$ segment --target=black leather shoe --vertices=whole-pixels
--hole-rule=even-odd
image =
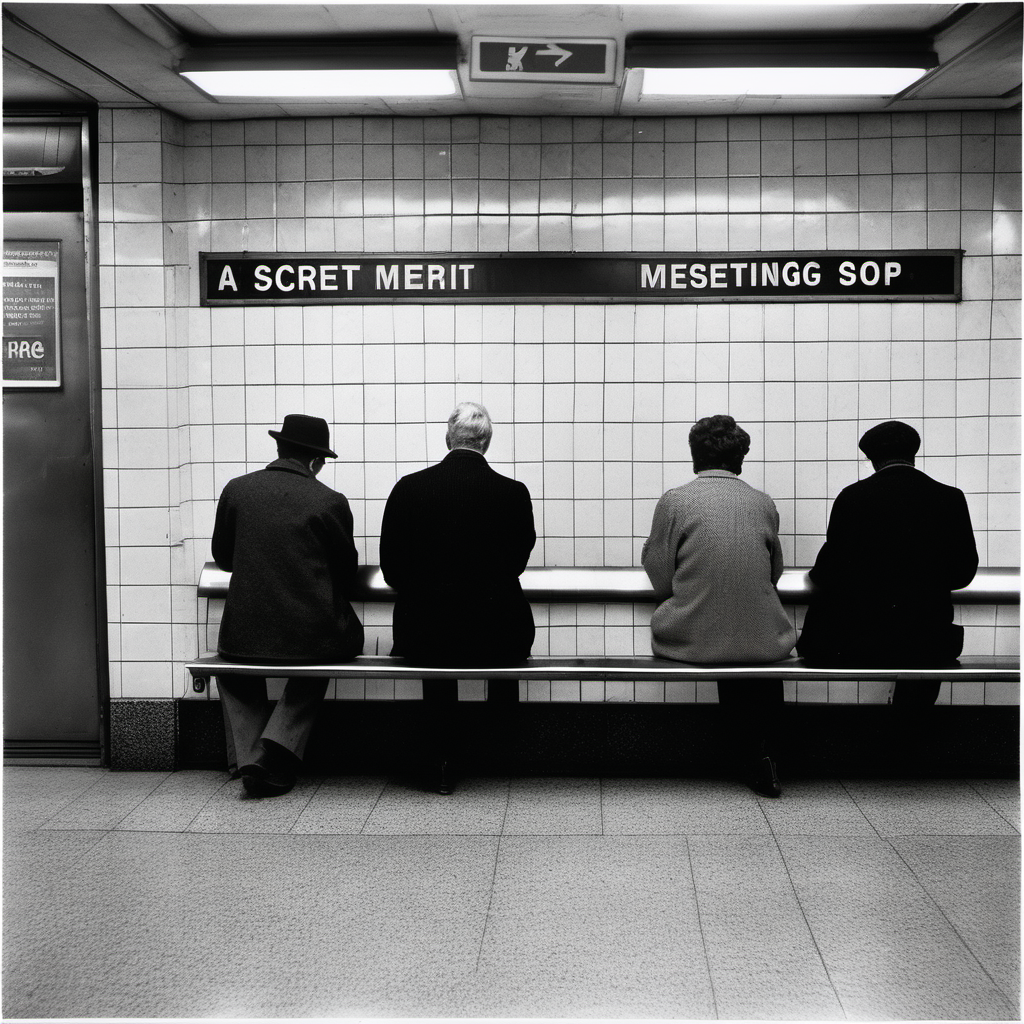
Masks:
[[[756,761],[752,766],[748,779],[748,784],[752,790],[760,795],[772,798],[777,798],[781,796],[782,791],[775,764],[770,757],[766,756]]]
[[[268,763],[268,759],[262,754],[255,762],[242,766],[240,770],[244,787],[249,796],[270,797],[282,795],[290,791],[295,786],[296,776]]]
[[[446,761],[442,761],[439,765],[436,790],[440,795],[450,795],[454,789],[454,779],[450,764]]]

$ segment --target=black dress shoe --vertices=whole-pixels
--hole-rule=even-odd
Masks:
[[[444,795],[450,795],[454,789],[454,779],[450,764],[446,761],[442,761],[439,766],[438,772],[436,789],[439,794]]]
[[[777,798],[781,796],[782,791],[775,764],[770,757],[765,756],[753,763],[748,778],[748,784],[752,790],[760,795],[772,798]]]
[[[244,787],[249,796],[262,797],[270,797],[282,795],[288,792],[294,787],[296,780],[295,775],[271,763],[265,755],[261,755],[255,762],[242,766],[240,770]]]

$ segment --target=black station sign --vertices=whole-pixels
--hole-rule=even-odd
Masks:
[[[582,254],[576,253],[480,254],[199,253],[202,305],[390,303],[588,303],[689,302],[960,301],[962,250],[919,250],[915,251],[652,253]]]

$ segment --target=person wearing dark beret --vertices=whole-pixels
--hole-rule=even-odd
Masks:
[[[874,467],[874,474],[843,489],[833,503],[824,543],[809,574],[814,590],[796,650],[812,666],[940,666],[954,663],[963,649],[964,628],[954,623],[951,591],[967,586],[975,576],[979,559],[966,497],[960,489],[936,481],[915,467],[915,457],[922,443],[918,432],[910,425],[893,419],[873,426],[862,435],[858,446]],[[898,705],[934,705],[941,682],[897,682],[891,701]]]
[[[261,664],[346,661],[362,652],[365,632],[347,596],[356,574],[358,557],[353,538],[353,517],[346,497],[316,479],[327,458],[338,458],[330,446],[329,425],[320,417],[288,414],[280,431],[267,431],[277,442],[278,458],[263,469],[229,480],[219,499],[212,541],[212,555],[218,567],[232,573],[219,632],[218,653],[226,660]],[[217,677],[224,721],[229,770],[240,777],[249,796],[268,797],[284,794],[293,788],[316,716],[326,694],[329,678],[289,677],[281,698],[274,706],[268,699],[266,677],[230,674]]]

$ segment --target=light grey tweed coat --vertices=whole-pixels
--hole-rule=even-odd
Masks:
[[[696,663],[765,663],[788,657],[797,637],[775,588],[784,568],[778,533],[779,515],[773,500],[726,470],[700,471],[695,480],[666,492],[656,506],[650,535],[643,548],[642,560],[660,604],[652,618],[652,649],[656,656]]]

